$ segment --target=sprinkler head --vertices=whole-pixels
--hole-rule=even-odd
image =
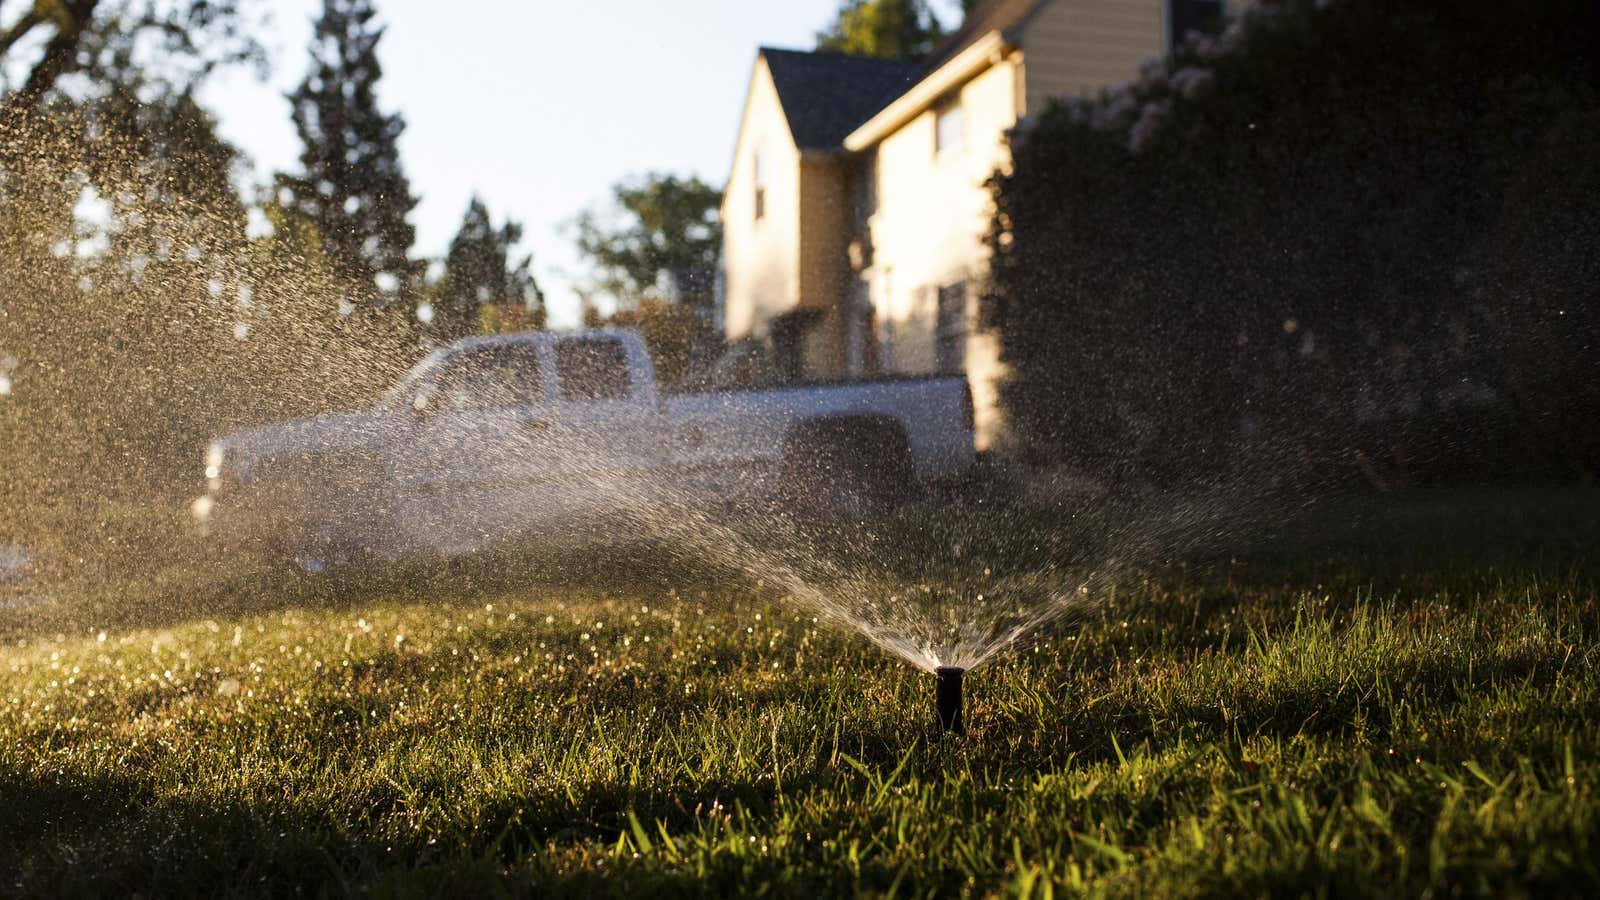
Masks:
[[[964,731],[962,716],[962,681],[964,670],[958,667],[946,666],[936,668],[936,702],[939,720],[944,731],[960,733]]]

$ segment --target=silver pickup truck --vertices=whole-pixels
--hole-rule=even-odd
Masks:
[[[854,514],[878,510],[913,493],[922,482],[960,474],[974,461],[973,402],[964,376],[952,375],[667,394],[658,390],[649,352],[637,334],[620,329],[571,333],[529,333],[468,339],[437,350],[419,363],[370,410],[248,428],[220,437],[206,451],[207,492],[192,507],[197,521],[214,534],[253,534],[305,569],[317,570],[358,554],[378,553],[391,558],[426,551],[457,555],[515,535],[566,536],[594,529],[628,532],[642,527],[630,511],[679,505],[707,508],[773,504]]]

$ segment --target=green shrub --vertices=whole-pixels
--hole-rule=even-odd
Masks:
[[[1553,0],[1529,4],[1347,1],[1256,7],[1218,36],[1191,40],[1128,87],[1085,101],[1057,104],[1017,133],[1012,173],[995,178],[994,270],[986,306],[1013,374],[1002,395],[1016,433],[1031,453],[1109,477],[1178,481],[1196,477],[1342,475],[1358,470],[1458,470],[1465,459],[1488,471],[1550,463],[1540,447],[1565,446],[1564,462],[1593,468],[1595,419],[1561,415],[1593,382],[1578,360],[1597,345],[1591,303],[1598,279],[1582,276],[1600,255],[1593,185],[1600,168],[1598,73],[1587,49],[1600,43],[1600,19],[1587,3]],[[1499,426],[1509,415],[1542,422],[1547,430],[1497,461],[1485,456],[1505,443]],[[1417,430],[1453,423],[1418,440]],[[1551,305],[1578,312],[1551,317]]]

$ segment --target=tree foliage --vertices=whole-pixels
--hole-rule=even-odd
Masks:
[[[280,176],[279,185],[290,194],[286,205],[315,224],[327,259],[343,274],[348,301],[358,307],[397,309],[408,315],[422,274],[422,264],[409,256],[416,232],[407,218],[417,202],[401,165],[397,141],[405,126],[400,115],[380,111],[375,90],[383,72],[375,51],[384,31],[376,24],[372,0],[325,0],[310,47],[311,65],[301,84],[289,95],[293,121],[302,145],[300,174]]]
[[[511,262],[512,248],[522,239],[523,226],[511,220],[495,228],[485,203],[474,195],[445,257],[443,275],[433,292],[430,331],[438,341],[449,342],[478,332],[541,329],[544,325],[543,296],[531,271],[532,255],[525,255],[514,266]]]
[[[40,0],[0,2],[0,350],[0,539],[76,540],[81,550],[52,554],[58,559],[106,555],[135,531],[170,545],[172,521],[151,514],[153,500],[172,511],[194,494],[200,454],[208,439],[233,427],[361,406],[415,359],[417,344],[409,313],[420,265],[409,258],[411,196],[394,147],[402,123],[376,109],[372,86],[380,75],[370,1],[328,0],[317,28],[311,72],[291,98],[304,147],[302,175],[284,178],[249,209],[236,184],[241,158],[196,99],[196,89],[216,65],[258,58],[247,0]],[[450,289],[487,299],[477,326],[486,330],[539,327],[542,316],[527,259],[510,266],[506,255],[521,233],[515,222],[495,228],[478,202],[478,222],[453,248],[445,269]],[[352,311],[385,303],[394,315],[366,316],[353,328]],[[271,226],[252,233],[249,213]],[[138,514],[115,516],[118,503]],[[390,292],[376,282],[393,275]]]
[[[665,288],[671,299],[709,318],[715,298],[715,278],[722,241],[722,228],[718,214],[722,193],[692,176],[685,178],[669,174],[652,173],[614,187],[614,209],[586,212],[577,219],[577,245],[595,269],[595,289],[614,298],[622,307],[631,306]]]
[[[193,496],[197,461],[207,439],[236,426],[355,406],[410,361],[403,342],[374,329],[356,336],[343,326],[332,299],[341,296],[313,224],[273,201],[264,204],[272,234],[251,239],[245,206],[232,184],[238,153],[217,135],[214,122],[189,94],[154,94],[146,103],[118,90],[83,103],[56,96],[29,115],[21,127],[0,132],[0,434],[0,523],[56,535],[66,528],[102,552],[106,547],[100,508]],[[165,528],[145,514],[140,529]]]
[[[694,309],[657,298],[646,298],[633,306],[619,310],[609,316],[602,316],[591,309],[586,311],[583,323],[586,328],[612,327],[636,330],[649,350],[659,384],[669,391],[681,387],[685,379],[709,362],[721,345],[709,321],[695,313]]]
[[[816,49],[821,51],[897,59],[913,59],[926,56],[947,33],[925,0],[845,0],[831,25],[816,34]]]
[[[7,18],[8,6],[0,2],[0,72],[16,76],[21,82],[2,99],[0,121],[11,121],[34,110],[60,86],[64,76],[79,75],[92,86],[124,86],[135,76],[146,89],[146,100],[154,93],[174,96],[186,93],[217,65],[242,62],[264,63],[263,51],[253,34],[258,24],[256,0],[34,0]]]
[[[0,318],[0,354],[9,365],[0,416],[6,448],[0,463],[0,495],[9,507],[65,497],[91,473],[97,489],[112,497],[150,486],[171,468],[133,463],[180,453],[192,461],[195,444],[230,404],[218,389],[226,366],[231,308],[228,260],[245,246],[245,214],[228,181],[236,151],[216,136],[213,122],[187,95],[138,105],[115,93],[106,99],[77,105],[59,99],[31,115],[27,127],[0,140]]]
[[[1219,37],[1193,39],[1130,88],[1050,110],[1014,145],[1014,171],[995,180],[994,267],[985,312],[999,328],[1012,377],[1002,396],[1021,439],[1038,455],[1112,477],[1186,479],[1200,474],[1362,471],[1381,485],[1406,472],[1467,474],[1471,464],[1520,465],[1547,440],[1505,441],[1531,396],[1556,409],[1581,395],[1577,348],[1597,345],[1593,316],[1559,316],[1549,305],[1588,309],[1597,297],[1577,262],[1600,258],[1600,231],[1578,197],[1591,197],[1598,145],[1591,129],[1600,83],[1589,51],[1600,37],[1593,11],[1578,0],[1549,0],[1516,8],[1486,0],[1456,4],[1348,0],[1258,8]],[[1523,364],[1539,388],[1514,389],[1518,346],[1562,372]]]

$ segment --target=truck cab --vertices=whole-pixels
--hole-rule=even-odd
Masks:
[[[407,390],[391,400],[400,411],[385,462],[399,538],[450,553],[461,552],[525,525],[534,511],[547,523],[574,519],[595,505],[595,499],[620,490],[624,475],[658,469],[662,461],[662,422],[653,366],[642,341],[631,332],[605,330],[568,335],[537,333],[467,340],[432,356]]]

